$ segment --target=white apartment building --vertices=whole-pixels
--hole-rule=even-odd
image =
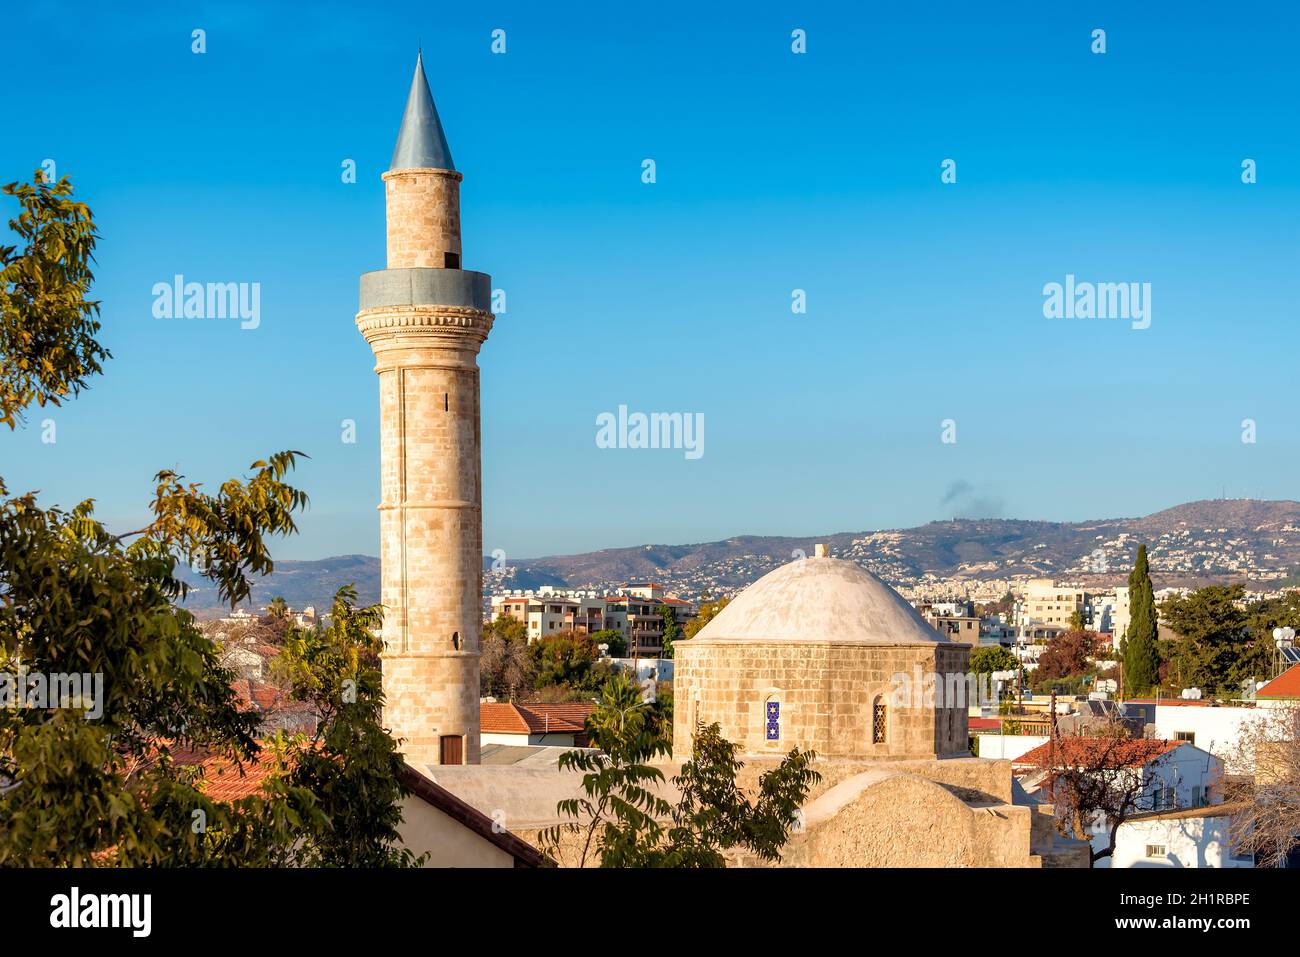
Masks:
[[[1134,739],[1118,745],[1105,739],[1067,736],[1039,746],[1013,761],[1013,767],[1020,769],[1022,783],[1030,794],[1041,800],[1050,800],[1051,776],[1044,770],[1045,766],[1070,765],[1077,759],[1078,767],[1093,767],[1105,760],[1117,773],[1116,786],[1140,788],[1136,811],[1153,815],[1201,808],[1221,802],[1224,761],[1184,740]],[[1090,827],[1094,851],[1104,850],[1109,841],[1109,821],[1100,814]],[[1131,784],[1122,783],[1126,776]]]
[[[1087,613],[1088,595],[1084,590],[1074,586],[1058,585],[1050,578],[1040,578],[1027,581],[1022,605],[1024,618],[1030,623],[1039,623],[1069,627],[1072,618],[1077,613],[1086,617]]]
[[[1110,615],[1111,631],[1114,637],[1114,642],[1117,648],[1124,637],[1131,619],[1129,586],[1120,586],[1115,589],[1114,602]]]
[[[663,650],[664,607],[672,607],[680,628],[698,612],[692,602],[666,596],[662,584],[638,583],[623,588],[617,595],[601,595],[591,591],[562,591],[546,586],[536,591],[493,596],[491,603],[493,617],[510,617],[524,623],[529,643],[566,631],[589,635],[605,629],[619,631],[628,643],[628,655],[632,657],[654,657]]]
[[[1215,707],[1196,702],[1176,702],[1158,703],[1154,706],[1154,735],[1159,738],[1186,741],[1222,759],[1229,773],[1250,774],[1254,770],[1252,756],[1239,754],[1239,742],[1243,735],[1249,736],[1253,730],[1266,724],[1270,716],[1267,709],[1233,706]]]
[[[1223,805],[1211,805],[1206,807],[1153,812],[1136,815],[1124,821],[1116,831],[1115,847],[1111,857],[1100,859],[1095,866],[1102,868],[1168,867],[1173,868],[1251,868],[1255,866],[1253,856],[1234,847],[1231,837],[1231,809]]]

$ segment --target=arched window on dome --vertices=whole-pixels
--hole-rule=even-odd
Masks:
[[[883,744],[887,742],[888,724],[887,706],[883,696],[878,695],[874,698],[872,716],[873,744]]]
[[[781,703],[779,694],[769,694],[765,700],[764,709],[765,739],[768,743],[781,741]]]

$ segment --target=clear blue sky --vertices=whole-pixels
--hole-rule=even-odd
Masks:
[[[1218,494],[1296,498],[1300,419],[1292,368],[1300,351],[1300,136],[1295,14],[1288,5],[1038,3],[986,4],[583,4],[300,4],[12,5],[0,36],[0,180],[16,180],[50,157],[95,210],[102,233],[96,285],[112,360],[87,394],[0,439],[0,471],[13,491],[37,488],[51,505],[92,497],[115,528],[139,521],[160,467],[214,484],[269,451],[297,447],[313,456],[297,476],[313,503],[280,558],[377,552],[377,389],[370,352],[354,327],[358,273],[384,266],[383,187],[419,40],[462,183],[465,266],[490,273],[509,301],[481,355],[485,546],[520,558],[613,546],[907,526],[957,514],[1066,520],[1139,514]],[[151,287],[179,273],[192,280],[260,282],[262,324],[153,318]],[[1042,286],[1065,278],[1152,283],[1152,325],[1044,318]],[[597,449],[595,417],[618,408],[705,413],[705,453]],[[1257,160],[1259,183],[1241,184],[1242,159]],[[808,314],[790,313],[793,288],[807,290]],[[940,443],[940,421],[957,420],[957,444]],[[941,185],[940,163],[955,158],[959,182]],[[808,53],[790,53],[792,29],[807,30]],[[42,445],[40,420],[56,419],[57,443]],[[357,421],[357,444],[340,442],[341,419]],[[507,54],[491,54],[492,29],[507,30]],[[1242,419],[1257,420],[1258,443],[1241,443]],[[192,29],[207,30],[207,53],[191,54]],[[1107,30],[1107,53],[1091,53],[1091,30]],[[641,183],[642,159],[656,160],[658,183]],[[359,182],[342,184],[339,164],[353,158]]]

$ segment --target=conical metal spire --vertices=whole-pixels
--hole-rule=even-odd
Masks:
[[[395,149],[389,170],[420,168],[455,169],[449,147],[437,113],[424,70],[421,53],[417,57],[417,62]]]

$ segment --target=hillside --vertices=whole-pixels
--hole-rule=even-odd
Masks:
[[[858,561],[897,586],[956,580],[976,581],[1024,576],[1045,576],[1113,584],[1124,580],[1139,543],[1148,544],[1154,575],[1160,584],[1193,584],[1216,581],[1276,582],[1300,566],[1300,501],[1207,500],[1184,504],[1140,518],[1102,519],[1076,523],[991,519],[934,522],[910,529],[822,534],[803,537],[741,536],[720,541],[680,545],[651,544],[509,562],[505,572],[492,572],[490,558],[484,564],[489,588],[533,588],[545,584],[603,588],[653,578],[686,595],[736,590],[801,552],[811,554],[814,542],[827,542],[833,555]],[[278,561],[274,575],[255,583],[252,604],[257,608],[279,594],[295,607],[313,604],[322,610],[339,584],[355,582],[362,601],[379,600],[379,560],[368,556],[351,555],[312,561]],[[187,605],[199,611],[214,607],[212,591],[198,588]]]

